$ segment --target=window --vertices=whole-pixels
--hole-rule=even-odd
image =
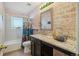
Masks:
[[[21,27],[22,29],[23,25],[23,18],[17,17],[12,16],[11,19],[11,27],[14,28]]]

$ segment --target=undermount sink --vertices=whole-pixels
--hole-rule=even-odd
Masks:
[[[65,42],[67,40],[68,36],[63,34],[57,34],[59,35],[54,35],[54,39],[61,42]]]

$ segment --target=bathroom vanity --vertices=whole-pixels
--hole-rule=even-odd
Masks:
[[[76,51],[75,46],[67,41],[68,42],[62,42],[55,40],[54,40],[52,36],[47,36],[39,34],[34,34],[36,35],[31,35],[31,54],[34,56],[75,56],[76,55]],[[72,42],[72,41],[71,40],[71,42]],[[73,43],[74,43],[74,42],[73,41]]]

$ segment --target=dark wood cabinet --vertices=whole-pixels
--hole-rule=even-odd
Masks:
[[[46,45],[43,43],[41,47],[41,55],[44,56],[53,56],[53,48],[47,45]]]
[[[41,54],[41,42],[39,40],[35,40],[35,46],[34,44],[35,51],[35,53],[34,51],[35,56],[40,56]]]
[[[38,40],[34,38],[31,38],[31,54],[34,56],[40,56],[41,54],[41,42]]]
[[[35,38],[31,38],[31,54],[34,56],[53,56],[53,49],[50,47],[44,44],[45,43]]]
[[[53,56],[68,56],[68,55],[58,50],[54,49],[53,50]]]
[[[75,56],[75,53],[70,52],[61,48],[57,47],[46,42],[44,42],[36,38],[32,37],[31,38],[31,52],[32,56]]]

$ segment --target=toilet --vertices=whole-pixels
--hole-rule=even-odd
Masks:
[[[26,41],[23,43],[24,49],[24,53],[32,52],[31,51],[31,41]]]

